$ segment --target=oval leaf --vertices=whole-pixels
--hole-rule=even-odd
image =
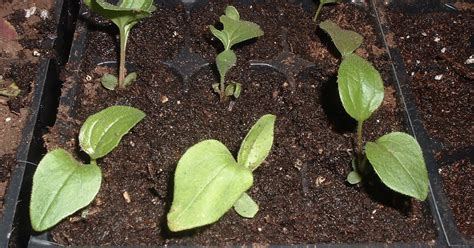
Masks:
[[[110,74],[104,74],[101,78],[101,82],[102,86],[109,90],[113,90],[117,87],[118,83],[118,79],[114,76]]]
[[[140,121],[145,117],[145,114],[141,111],[135,108],[126,106],[113,106],[100,111],[100,112],[88,117],[81,128],[79,135],[79,140],[81,148],[93,159],[96,159],[104,156],[114,149],[118,144],[123,136]]]
[[[236,202],[234,205],[234,210],[241,216],[245,218],[254,218],[254,217],[257,213],[259,209],[258,205],[248,194],[244,193]]]
[[[355,50],[362,44],[363,38],[361,35],[353,31],[341,29],[338,25],[329,20],[326,20],[320,24],[321,29],[322,29],[329,34],[332,40],[336,47],[343,57],[351,53]],[[325,4],[322,0],[320,4]],[[327,1],[328,3],[335,1]]]
[[[405,133],[398,132],[394,132],[381,137],[375,142],[368,142],[366,146],[366,154],[375,171],[385,185],[393,190],[420,200],[425,200],[428,193],[428,175],[420,146],[413,137]]]
[[[268,155],[272,147],[274,134],[273,134],[276,117],[275,115],[268,114],[261,117],[248,133],[243,142],[239,151],[238,156],[238,161],[239,165],[246,167],[253,171],[263,162]]]
[[[349,54],[343,60],[338,71],[338,84],[339,94],[344,108],[350,116],[360,122],[368,119],[371,115],[382,103],[384,95],[384,89],[383,82],[379,73],[368,61],[354,54]]]
[[[232,50],[226,50],[220,53],[219,53],[217,57],[216,58],[216,62],[217,66],[221,79],[221,80],[225,78],[225,76],[229,69],[233,67],[236,64],[237,58],[235,54]]]
[[[75,160],[66,150],[58,149],[47,153],[40,162],[34,175],[32,189],[30,207],[30,214],[31,224],[34,230],[39,231],[43,231],[53,226],[66,217],[72,214],[78,210],[90,204],[100,189],[101,181],[101,173],[100,168],[96,165],[84,165]]]
[[[228,211],[246,190],[250,188],[253,182],[253,177],[251,171],[244,167],[238,166],[228,149],[221,142],[214,140],[207,140],[199,143],[188,149],[179,161],[176,169],[174,181],[174,191],[173,202],[170,211],[167,216],[168,226],[171,231],[179,231],[209,224],[215,222]]]

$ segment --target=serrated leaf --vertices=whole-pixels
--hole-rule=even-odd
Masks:
[[[247,218],[254,218],[254,217],[257,213],[259,209],[258,205],[247,193],[243,193],[241,197],[238,199],[234,205],[234,210],[241,216]]]
[[[348,174],[347,179],[347,181],[351,184],[357,184],[362,181],[362,179],[360,175],[356,171],[352,171]]]
[[[320,24],[320,27],[329,34],[336,47],[343,57],[351,53],[355,50],[362,44],[363,38],[361,35],[353,31],[341,29],[338,25],[329,20],[326,20]]]
[[[369,62],[355,54],[348,54],[343,60],[338,71],[338,83],[339,95],[344,108],[350,116],[360,122],[369,118],[372,114],[382,103],[384,96],[384,89],[383,82],[379,73]]]
[[[75,160],[66,150],[58,149],[47,153],[40,162],[34,175],[32,189],[30,207],[30,213],[31,225],[35,231],[43,231],[53,226],[66,217],[72,214],[78,210],[90,204],[100,189],[101,181],[101,170],[96,164],[84,165]]]
[[[79,142],[81,147],[93,160],[104,156],[114,149],[118,144],[123,136],[129,132],[135,125],[145,117],[145,113],[135,108],[126,106],[112,106],[101,111],[93,115],[88,117],[81,128],[79,135]]]
[[[211,32],[223,43],[225,50],[229,50],[232,46],[238,43],[254,38],[261,36],[264,34],[259,25],[251,22],[238,19],[239,15],[238,11],[232,6],[228,6],[226,9],[226,15],[223,15],[219,18],[224,27],[222,31],[218,32],[217,33],[215,27],[210,26]]]
[[[232,50],[226,50],[220,53],[219,53],[217,57],[216,58],[216,62],[217,66],[221,79],[224,78],[229,69],[233,67],[236,64],[237,58],[235,54]]]
[[[205,140],[195,145],[188,149],[179,161],[176,169],[174,181],[174,192],[172,205],[170,211],[167,216],[168,226],[171,231],[179,231],[210,224],[216,221],[228,211],[246,190],[250,188],[253,182],[253,177],[251,171],[246,168],[237,165],[232,155],[224,145],[216,140]]]
[[[415,198],[419,200],[425,200],[427,196],[429,180],[427,171],[420,146],[414,138],[406,133],[398,132],[394,132],[381,137],[374,142],[368,142],[366,146],[366,153],[367,157],[377,174],[385,185],[395,191]]]
[[[268,155],[272,147],[274,134],[273,134],[276,117],[275,115],[268,114],[261,117],[251,129],[247,134],[242,144],[238,154],[238,161],[239,165],[248,168],[252,171],[259,167]]]
[[[14,83],[12,83],[6,87],[2,88],[0,88],[0,95],[6,96],[9,97],[14,97],[18,96],[21,92],[21,91],[18,86]]]
[[[131,84],[135,81],[136,81],[138,76],[136,72],[133,72],[129,74],[125,77],[124,82],[124,86],[127,86]]]
[[[101,82],[102,86],[109,90],[113,90],[117,87],[118,83],[118,79],[114,75],[108,74],[104,74],[101,78]]]

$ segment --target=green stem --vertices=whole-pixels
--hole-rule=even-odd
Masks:
[[[219,90],[220,88],[220,101],[223,102],[225,101],[225,78],[221,78],[220,83]]]
[[[358,121],[357,128],[357,158],[358,156],[357,162],[359,163],[357,163],[360,175],[361,174],[363,174],[365,169],[363,158],[362,142],[363,122],[364,121]]]
[[[120,52],[119,71],[118,84],[119,88],[123,88],[125,87],[124,82],[126,72],[125,63],[126,52],[127,34],[127,30],[126,32],[125,28],[119,28],[120,30],[120,49],[119,54]]]
[[[318,6],[317,10],[313,18],[313,22],[317,22],[316,21],[322,8],[323,4],[320,3]]]

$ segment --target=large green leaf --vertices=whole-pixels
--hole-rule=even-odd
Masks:
[[[43,231],[53,226],[66,217],[89,204],[95,197],[99,190],[101,183],[101,170],[96,164],[84,165],[75,160],[66,150],[58,149],[50,152],[40,161],[33,178],[30,208],[30,214],[31,224],[34,230],[39,231]]]
[[[253,218],[257,213],[259,209],[258,205],[248,194],[244,193],[243,193],[241,197],[235,202],[234,206],[234,210],[241,216],[247,218]]]
[[[123,136],[140,121],[145,117],[145,114],[141,111],[135,108],[126,106],[112,106],[88,117],[81,128],[79,135],[79,142],[81,147],[93,160],[104,156],[114,149],[118,144]]]
[[[340,98],[344,108],[350,116],[360,122],[368,119],[371,115],[382,103],[384,95],[384,91],[383,82],[379,73],[368,61],[354,54],[350,54],[345,56],[338,70],[338,86]]]
[[[217,66],[220,76],[221,79],[224,79],[226,74],[230,68],[232,68],[236,63],[237,58],[235,54],[232,50],[224,50],[223,52],[219,53],[217,57],[216,58],[216,62]]]
[[[326,20],[320,24],[320,27],[327,32],[330,36],[336,47],[343,57],[350,54],[355,50],[362,44],[363,38],[361,35],[353,31],[341,29],[338,25],[329,20]]]
[[[428,193],[428,175],[420,146],[414,138],[406,133],[398,132],[394,132],[383,136],[374,142],[368,142],[366,146],[366,151],[367,157],[377,174],[385,185],[393,190],[420,200],[425,200]]]
[[[223,43],[225,50],[229,50],[232,46],[238,43],[254,38],[261,36],[264,34],[260,27],[257,24],[247,21],[240,20],[239,12],[232,6],[227,6],[225,13],[227,13],[219,18],[224,27],[222,31],[217,30],[214,26],[210,26],[211,32]]]
[[[274,126],[276,118],[275,115],[268,114],[263,116],[258,120],[247,134],[242,144],[238,154],[238,160],[239,165],[246,167],[253,171],[263,162],[268,155],[271,149],[273,143],[274,133]]]
[[[205,140],[195,145],[188,149],[179,161],[176,169],[174,181],[174,193],[172,205],[170,211],[167,216],[168,226],[171,231],[179,231],[210,224],[216,221],[228,211],[246,190],[250,188],[253,182],[253,177],[251,171],[244,167],[238,166],[228,149],[221,142],[214,140]]]

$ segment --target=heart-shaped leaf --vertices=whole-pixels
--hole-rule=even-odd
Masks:
[[[258,120],[247,134],[242,144],[238,154],[238,161],[239,165],[246,167],[253,171],[263,162],[268,155],[271,149],[273,142],[273,134],[276,117],[275,115],[268,114],[263,116]]]
[[[394,132],[381,137],[374,142],[368,142],[366,146],[366,153],[367,157],[377,174],[385,185],[393,190],[420,200],[425,200],[428,193],[428,183],[429,185],[428,175],[420,146],[414,138],[406,133],[398,132]]]
[[[320,24],[320,27],[329,34],[336,47],[343,57],[351,53],[355,50],[362,44],[363,38],[361,35],[353,31],[341,29],[338,25],[329,20],[326,20]]]
[[[253,218],[257,213],[259,209],[258,205],[248,194],[244,193],[236,202],[234,205],[234,210],[241,216],[247,218]]]
[[[350,54],[345,56],[338,70],[338,83],[339,95],[345,110],[350,116],[360,122],[362,122],[369,118],[372,114],[382,103],[384,96],[384,89],[383,82],[379,73],[368,61],[354,54]]]
[[[81,128],[79,135],[79,142],[81,147],[93,160],[104,156],[114,149],[118,144],[123,136],[129,132],[135,125],[145,117],[145,114],[141,111],[135,108],[126,106],[112,106],[88,117]]]
[[[90,204],[100,189],[101,181],[101,170],[96,164],[84,165],[75,160],[66,150],[58,149],[47,153],[40,162],[34,175],[32,189],[30,207],[30,214],[31,224],[34,230],[39,231],[43,231],[53,226],[66,217],[72,214],[78,210]]]
[[[170,211],[167,216],[168,226],[171,231],[179,231],[210,224],[216,221],[228,211],[246,190],[250,188],[253,182],[253,177],[251,171],[244,167],[238,166],[228,149],[221,142],[214,140],[205,140],[195,145],[188,149],[179,161],[175,173],[173,202]]]

